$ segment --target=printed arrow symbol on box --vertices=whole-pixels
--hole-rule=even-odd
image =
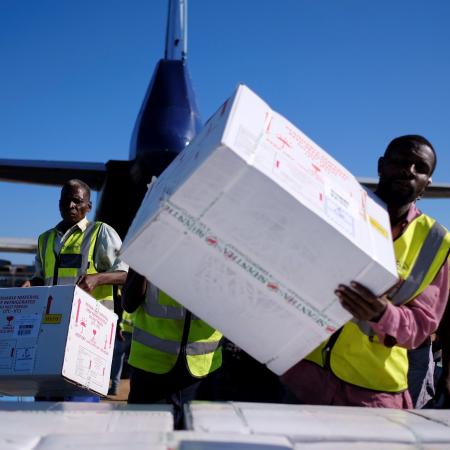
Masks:
[[[51,305],[53,300],[53,297],[51,296],[49,296],[47,301],[46,314],[50,314]]]

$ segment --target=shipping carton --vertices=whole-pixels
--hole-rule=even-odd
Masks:
[[[278,435],[286,437],[292,442],[305,443],[310,442],[343,442],[350,443],[354,442],[401,443],[418,445],[427,444],[450,443],[450,428],[431,415],[425,418],[413,411],[383,408],[345,407],[313,405],[265,404],[236,402],[223,403],[191,402],[185,409],[186,428],[198,432],[209,433],[213,436],[217,433],[252,435]]]
[[[397,276],[388,215],[382,205],[362,188],[353,175],[310,139],[245,86],[240,86],[233,97],[224,103],[194,140],[151,185],[122,247],[121,255],[133,268],[207,322],[220,330],[230,339],[277,374],[283,373],[306,355],[350,318],[333,293],[339,284],[357,280],[380,295],[396,282]]]
[[[77,286],[54,286],[50,287],[16,288],[0,289],[0,393],[8,395],[49,395],[54,396],[77,395],[89,395],[90,391],[99,394],[106,395],[108,389],[117,320],[117,316]]]

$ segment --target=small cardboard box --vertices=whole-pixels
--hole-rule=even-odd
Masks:
[[[333,294],[338,284],[357,280],[380,295],[398,281],[388,214],[382,205],[362,188],[353,175],[310,139],[245,86],[240,86],[207,123],[202,131],[150,187],[122,247],[121,255],[133,268],[226,336],[276,373],[281,375],[351,318]]]
[[[99,394],[106,395],[108,390],[117,319],[117,315],[102,305],[81,289],[75,286],[53,286],[51,287],[16,288],[0,289],[0,393],[8,395],[45,395],[54,396]]]

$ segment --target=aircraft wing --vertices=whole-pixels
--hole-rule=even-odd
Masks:
[[[422,198],[432,199],[430,198],[450,198],[450,184],[446,183],[433,183],[427,188]],[[378,180],[374,178],[365,178],[357,177],[358,181],[364,186],[373,191],[374,191],[378,183]]]
[[[77,178],[82,180],[88,184],[93,190],[100,190],[104,182],[106,175],[106,166],[104,163],[84,162],[56,161],[32,160],[0,159],[0,180],[4,181],[26,183],[46,185],[59,186],[63,185],[66,181],[72,178]]]
[[[37,239],[25,238],[0,237],[0,252],[17,253],[36,253],[37,249]]]

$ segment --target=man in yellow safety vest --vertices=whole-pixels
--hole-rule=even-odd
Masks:
[[[379,183],[375,193],[386,203],[391,223],[398,274],[403,281],[398,287],[387,295],[378,297],[361,284],[353,282],[349,285],[338,285],[335,292],[343,307],[353,315],[353,319],[344,326],[303,360],[284,374],[283,379],[302,403],[356,406],[403,408],[413,407],[408,389],[408,359],[407,350],[419,347],[437,328],[444,312],[448,294],[448,266],[447,259],[450,246],[450,233],[430,217],[420,212],[415,205],[431,181],[431,177],[436,165],[436,154],[430,142],[421,136],[409,135],[393,139],[378,162]]]
[[[110,309],[113,309],[113,285],[121,285],[125,282],[128,266],[116,257],[121,245],[121,239],[112,227],[101,222],[89,222],[86,217],[92,206],[90,199],[90,187],[81,180],[74,179],[66,182],[62,188],[59,203],[59,207],[62,220],[53,228],[40,235],[38,241],[38,250],[35,262],[35,273],[32,279],[23,283],[23,287],[46,285],[76,284]]]
[[[38,249],[35,261],[35,273],[32,279],[25,282],[21,287],[76,284],[110,309],[114,310],[113,291],[113,285],[121,285],[125,282],[128,266],[116,257],[121,245],[121,239],[112,227],[101,222],[89,222],[86,217],[91,209],[90,190],[89,186],[81,180],[73,179],[68,181],[63,185],[59,202],[59,207],[62,221],[39,236],[38,243]],[[36,400],[98,401],[98,397],[36,397]]]
[[[205,378],[221,366],[222,358],[220,343],[222,334],[208,325],[151,283],[142,276],[130,269],[123,291],[122,302],[125,311],[131,313],[135,312],[133,334],[129,362],[131,367],[129,403],[145,403],[166,402],[174,406],[175,426],[181,425],[183,402],[201,398]]]

